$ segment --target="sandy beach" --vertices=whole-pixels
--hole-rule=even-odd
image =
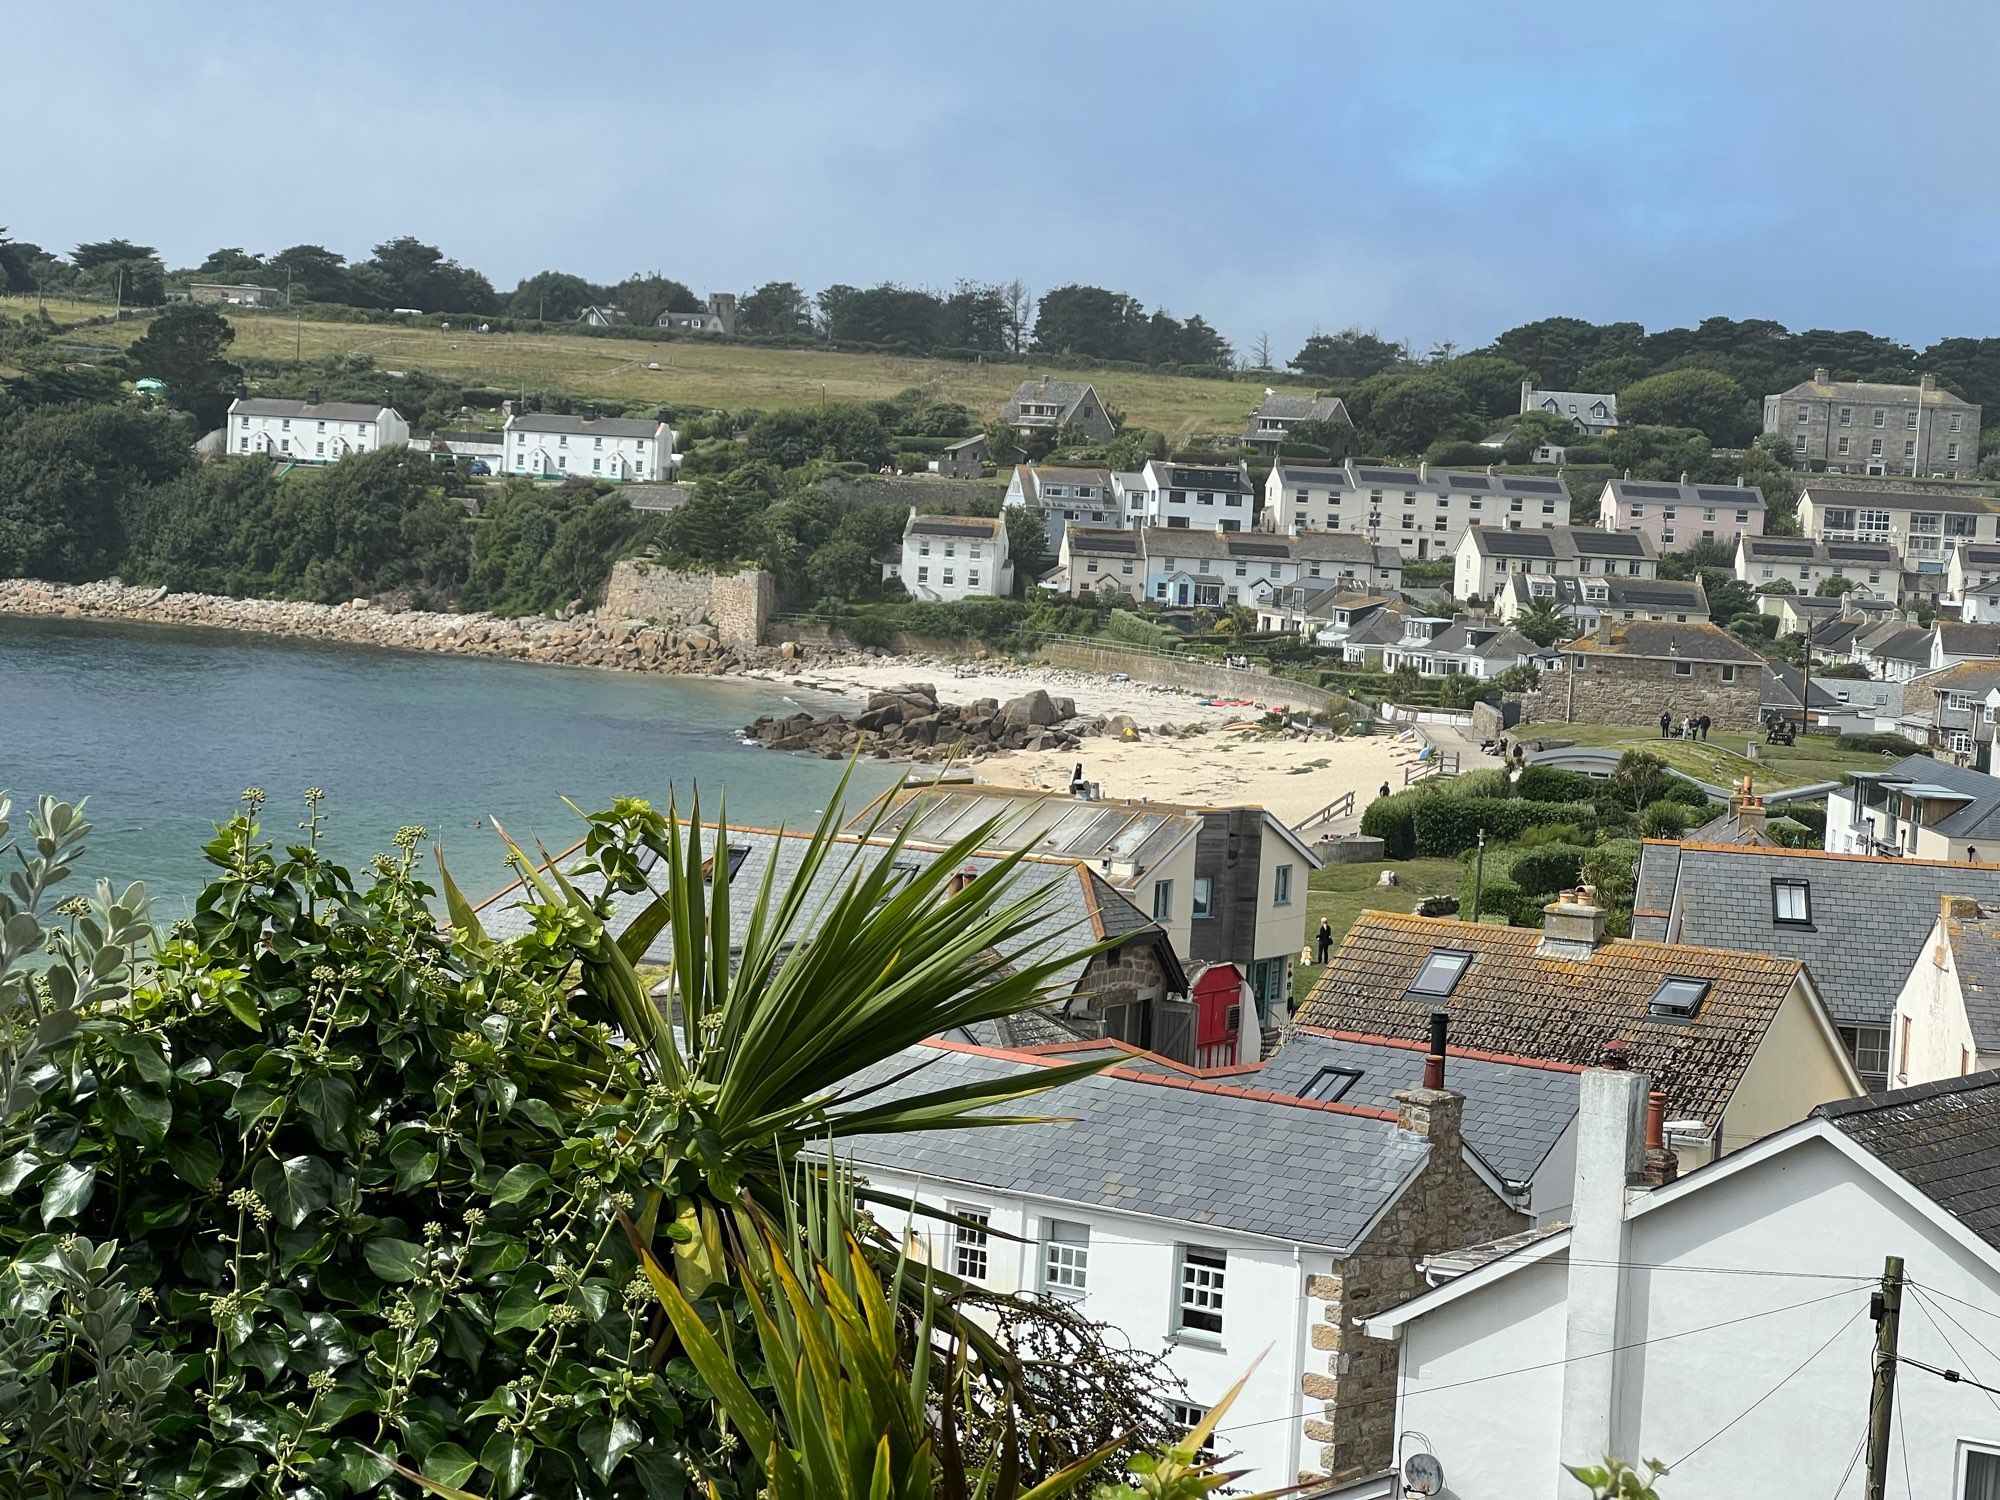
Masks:
[[[1337,739],[1321,735],[1223,728],[1286,702],[1276,693],[1253,708],[1210,708],[1187,690],[1046,667],[894,657],[854,657],[814,661],[806,673],[761,670],[749,674],[863,699],[868,692],[927,681],[944,701],[963,704],[986,696],[1005,701],[1037,687],[1074,699],[1082,715],[1129,715],[1146,731],[1134,740],[1092,736],[1080,752],[1005,751],[980,760],[968,768],[979,780],[999,785],[1065,790],[1078,759],[1105,795],[1192,804],[1251,804],[1264,806],[1288,823],[1298,823],[1350,790],[1363,808],[1384,781],[1400,788],[1403,765],[1416,758],[1416,741],[1387,733]],[[1172,737],[1156,732],[1165,724],[1181,731]],[[1345,832],[1355,825],[1351,819],[1333,826]]]

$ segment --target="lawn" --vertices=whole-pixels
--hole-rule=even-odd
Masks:
[[[1735,786],[1747,772],[1757,793],[1767,793],[1839,778],[1853,771],[1882,767],[1885,758],[1881,754],[1838,749],[1829,738],[1803,736],[1791,747],[1764,745],[1761,734],[1715,731],[1707,742],[1661,740],[1656,726],[1633,727],[1592,724],[1537,724],[1521,726],[1525,736],[1567,739],[1585,745],[1644,750],[1659,756],[1675,769],[1717,786]],[[1758,758],[1750,760],[1742,751],[1754,741]]]
[[[1364,910],[1377,909],[1407,914],[1421,898],[1436,894],[1459,894],[1464,876],[1464,862],[1455,858],[1417,858],[1412,860],[1333,865],[1313,872],[1308,883],[1306,932],[1309,940],[1323,918],[1331,923],[1336,946]],[[1316,981],[1321,970],[1316,966],[1302,966],[1296,971],[1295,992],[1302,1000]],[[1386,869],[1395,870],[1399,883],[1394,889],[1378,889],[1379,874]]]
[[[297,321],[279,312],[228,314],[237,331],[234,352],[255,357],[318,360],[359,354],[385,369],[419,369],[469,385],[558,390],[619,403],[772,409],[887,397],[920,386],[937,399],[960,402],[981,419],[997,415],[1007,395],[1035,369],[1021,364],[975,364],[900,356],[765,347],[689,339],[651,341],[554,333],[472,333],[456,319],[452,328]],[[1237,433],[1264,390],[1262,384],[1125,372],[1052,372],[1060,378],[1091,381],[1109,406],[1125,412],[1129,420],[1179,441],[1194,433]],[[91,340],[130,342],[144,327],[136,325],[87,329]]]

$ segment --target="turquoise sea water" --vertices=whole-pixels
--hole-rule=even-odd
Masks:
[[[801,825],[831,798],[843,766],[744,746],[737,731],[759,714],[791,707],[786,688],[770,684],[657,677],[349,647],[206,630],[0,618],[0,789],[13,792],[17,829],[33,796],[86,797],[94,829],[85,873],[148,882],[162,921],[182,914],[207,873],[198,849],[249,785],[266,790],[265,827],[283,842],[294,837],[306,786],[323,787],[333,850],[356,867],[388,845],[398,825],[420,823],[442,839],[456,879],[475,898],[499,888],[504,869],[493,817],[529,849],[536,837],[555,850],[573,841],[581,826],[563,796],[590,810],[628,793],[664,803],[699,788],[708,815],[725,793],[732,822]],[[854,806],[895,779],[887,766],[858,766],[847,799]]]

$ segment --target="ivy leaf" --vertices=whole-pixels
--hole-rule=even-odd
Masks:
[[[494,1475],[496,1500],[506,1500],[518,1491],[523,1484],[529,1459],[534,1449],[533,1440],[519,1434],[496,1432],[481,1451],[480,1462]]]
[[[462,1485],[478,1467],[478,1460],[463,1448],[453,1442],[442,1442],[432,1447],[422,1460],[423,1476],[453,1488]]]
[[[538,1167],[524,1162],[513,1167],[503,1176],[493,1190],[492,1199],[495,1204],[506,1204],[521,1201],[541,1192],[551,1182],[548,1174]]]
[[[413,1281],[420,1272],[423,1252],[419,1245],[403,1240],[381,1238],[368,1240],[363,1247],[364,1258],[371,1269],[384,1281],[397,1283]]]
[[[395,1169],[395,1181],[397,1189],[405,1192],[431,1180],[437,1171],[439,1163],[438,1153],[429,1149],[425,1141],[413,1135],[406,1135],[392,1146],[388,1156]]]
[[[231,1015],[251,1030],[261,1032],[262,1028],[254,995],[242,986],[234,983],[225,983],[220,988],[219,998]]]
[[[525,1278],[515,1282],[503,1296],[495,1314],[494,1329],[495,1334],[517,1328],[539,1329],[546,1320],[548,1309],[541,1301],[538,1289],[531,1280]]]
[[[222,1157],[218,1148],[205,1138],[197,1136],[170,1138],[164,1149],[169,1166],[177,1178],[191,1186],[205,1188],[214,1182],[221,1170]]]
[[[32,1147],[25,1148],[0,1163],[0,1194],[10,1194],[26,1180],[42,1163],[43,1159]]]
[[[580,1435],[583,1451],[600,1480],[607,1479],[627,1453],[637,1446],[642,1435],[638,1426],[622,1413],[607,1419],[601,1419],[585,1424]]]
[[[52,1225],[60,1219],[76,1217],[89,1202],[93,1192],[96,1173],[95,1167],[66,1162],[57,1166],[44,1182],[40,1208],[44,1226]]]
[[[330,1074],[315,1074],[302,1080],[296,1095],[298,1106],[319,1144],[325,1149],[339,1151],[347,1149],[356,1096],[353,1086],[346,1078]]]
[[[253,1171],[253,1187],[284,1228],[298,1228],[309,1215],[325,1207],[330,1201],[334,1185],[334,1174],[328,1164],[318,1158],[301,1155],[278,1161],[265,1160]]]
[[[104,1110],[114,1132],[145,1145],[154,1145],[165,1138],[172,1119],[172,1106],[165,1097],[148,1091],[126,1087],[114,1087],[104,1100]]]
[[[116,1049],[133,1063],[135,1070],[145,1082],[155,1085],[167,1084],[172,1078],[172,1069],[158,1045],[152,1038],[139,1034],[127,1032],[117,1037]]]
[[[209,1461],[202,1477],[200,1493],[207,1494],[213,1491],[237,1489],[249,1484],[256,1476],[262,1467],[254,1453],[244,1448],[229,1447],[216,1451]]]

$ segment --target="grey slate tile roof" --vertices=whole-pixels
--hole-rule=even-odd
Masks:
[[[1752,486],[1707,484],[1699,485],[1683,482],[1641,481],[1614,479],[1607,482],[1607,489],[1615,498],[1626,502],[1680,504],[1727,509],[1765,510],[1766,503],[1760,490]]]
[[[1616,393],[1573,392],[1537,388],[1523,394],[1523,411],[1545,412],[1600,423],[1618,423]],[[1600,412],[1591,410],[1599,405],[1604,409]]]
[[[1505,586],[1517,603],[1524,607],[1540,596],[1550,598],[1560,607],[1569,611],[1582,604],[1587,611],[1601,608],[1670,611],[1703,620],[1710,619],[1710,608],[1704,586],[1697,580],[1640,579],[1615,575],[1593,576],[1588,578],[1510,573]],[[1589,590],[1603,589],[1603,599],[1591,599]]]
[[[1031,379],[1021,383],[1008,399],[1003,410],[1004,419],[1011,422],[1019,418],[1023,404],[1053,404],[1060,408],[1056,422],[1066,422],[1086,396],[1094,394],[1093,387],[1087,383],[1046,379]]]
[[[1950,493],[1905,492],[1862,488],[1844,488],[1837,485],[1809,484],[1802,490],[1801,499],[1809,498],[1816,507],[1826,506],[1907,510],[1919,512],[1986,514],[1999,508],[1994,500],[1984,496]]]
[[[322,402],[315,404],[300,400],[260,397],[245,397],[233,400],[228,410],[231,414],[301,419],[376,422],[387,407],[385,403]]]
[[[1047,888],[1052,892],[1016,952],[1002,956],[1019,963],[1046,962],[1095,943],[1099,937],[1126,934],[1160,943],[1171,975],[1179,972],[1164,932],[1095,872],[1070,859],[1027,858],[1017,867],[1016,892]],[[783,889],[799,872],[809,839],[808,834],[731,828],[726,845],[746,852],[730,884],[732,930],[741,933],[750,921],[767,867],[776,861],[775,886]],[[936,851],[909,847],[896,854],[887,843],[843,836],[841,849],[824,863],[803,907],[794,942],[811,937],[851,880],[887,857],[920,865],[936,858]],[[503,938],[525,934],[531,927],[518,882],[497,895],[479,909],[483,925],[492,936]],[[620,933],[651,899],[642,895],[614,897],[609,926]],[[1074,986],[1089,966],[1086,958],[1070,957],[1050,980],[1057,993]],[[671,956],[671,933],[663,931],[646,951],[644,962],[663,965]],[[981,871],[999,862],[999,855],[975,855],[966,866]],[[578,889],[593,898],[601,887],[595,879],[578,879]],[[559,866],[569,862],[574,849],[556,858]]]
[[[1971,623],[1940,621],[1935,625],[1937,640],[1947,655],[1993,659],[2000,658],[2000,623]]]
[[[1576,526],[1557,526],[1548,528],[1511,530],[1493,525],[1467,528],[1478,552],[1484,556],[1568,559],[1603,557],[1624,560],[1657,560],[1657,552],[1649,538],[1642,532],[1611,532]]]
[[[1769,661],[1765,666],[1760,697],[1760,707],[1792,711],[1801,708],[1801,691],[1806,687],[1799,669],[1781,661]],[[1826,709],[1839,707],[1839,700],[1823,686],[1821,679],[1815,678],[1810,685],[1811,708]]]
[[[1242,435],[1244,441],[1269,440],[1280,435],[1262,428],[1259,423],[1266,418],[1294,423],[1302,421],[1338,422],[1351,425],[1351,419],[1341,398],[1329,395],[1308,395],[1275,393],[1266,396],[1252,411]]]
[[[517,413],[509,420],[509,431],[528,433],[551,433],[565,435],[606,436],[652,438],[657,437],[663,424],[656,419],[612,418],[593,418],[565,414]]]
[[[1508,1182],[1528,1182],[1567,1128],[1578,1110],[1580,1067],[1484,1054],[1468,1055],[1448,1047],[1445,1085],[1464,1096],[1463,1137],[1495,1171]],[[1239,1080],[1278,1093],[1296,1093],[1312,1084],[1325,1069],[1359,1073],[1339,1101],[1395,1109],[1394,1093],[1420,1083],[1427,1043],[1336,1032],[1300,1025],[1254,1075],[1243,1075]]]
[[[1571,499],[1567,484],[1561,477],[1469,470],[1385,467],[1349,459],[1345,467],[1348,489],[1373,488],[1397,488],[1543,499]]]
[[[2000,779],[1969,767],[1958,766],[1923,755],[1912,755],[1869,777],[1893,789],[1898,783],[1915,783],[1943,787],[1968,799],[1962,805],[1925,819],[1925,825],[1953,839],[1990,834],[2000,838]]]
[[[1980,1052],[2000,1052],[2000,907],[1980,906],[1976,915],[1956,915],[1940,917],[1950,946],[1964,1010],[1975,1045]]]
[[[1612,625],[1608,643],[1593,634],[1564,644],[1561,649],[1567,655],[1616,655],[1634,658],[1665,660],[1690,660],[1762,667],[1766,659],[1722,628],[1706,621],[1672,621],[1630,620]]]
[[[1834,1019],[1843,1024],[1887,1026],[1903,983],[1933,929],[1943,896],[1953,895],[2000,903],[2000,866],[1821,853],[1816,851],[1647,841],[1636,874],[1633,937],[1798,958],[1806,963]],[[1781,878],[1808,883],[1812,926],[1775,922],[1770,882]]]
[[[2000,1248],[2000,1072],[1989,1071],[1917,1085],[1871,1096],[1822,1104],[1812,1112],[1851,1139],[1990,1245]]]
[[[1775,394],[1781,397],[1814,397],[1822,399],[1842,397],[1859,402],[1879,404],[1913,405],[1920,404],[1965,407],[1973,404],[1938,386],[1927,391],[1917,384],[1891,384],[1853,380],[1820,380],[1808,379]]]
[[[1426,1161],[1429,1145],[1373,1110],[1280,1101],[1188,1075],[1122,1067],[994,1108],[995,1113],[1051,1116],[1044,1124],[864,1137],[839,1144],[861,1167],[1144,1215],[1199,1230],[1204,1225],[1315,1246],[1349,1247]],[[918,1061],[929,1065],[885,1090],[895,1097],[1034,1071],[1076,1055],[999,1055],[930,1043],[855,1076],[856,1086],[891,1079]]]

